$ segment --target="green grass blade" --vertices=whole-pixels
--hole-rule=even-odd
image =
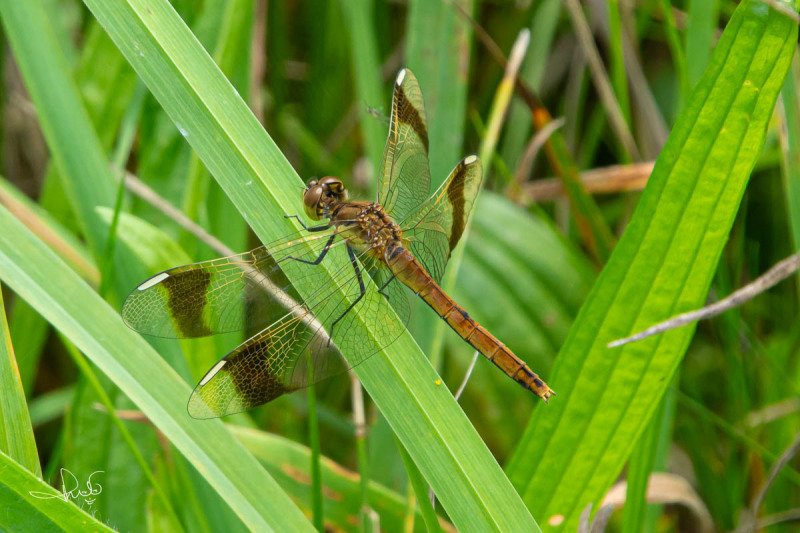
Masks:
[[[704,71],[709,61],[715,37],[715,32],[717,28],[718,12],[719,7],[718,0],[690,0],[688,8],[688,18],[686,34],[686,53],[689,78],[692,87],[697,83]]]
[[[2,285],[0,288],[0,449],[31,472],[41,477],[41,468],[38,457],[37,449],[25,396],[15,358],[2,295]]]
[[[246,100],[248,100],[248,84],[250,73],[249,48],[254,11],[253,0],[237,0],[223,3],[206,3],[194,24],[198,31],[206,28],[207,37],[205,41],[213,43],[206,46],[215,62]],[[196,155],[192,152],[185,181],[180,177],[185,192],[181,204],[186,215],[203,226],[229,245],[237,249],[246,247],[246,227],[228,200],[214,201],[214,194],[220,190]],[[199,257],[195,251],[201,249],[200,244],[193,235],[183,234],[180,242],[193,258]],[[212,35],[211,29],[216,30]]]
[[[119,432],[145,477],[148,481],[161,505],[164,510],[165,520],[171,531],[182,532],[183,529],[173,507],[162,487],[156,480],[148,463],[127,428],[117,414],[111,399],[105,391],[96,374],[84,356],[68,340],[61,338],[67,350],[91,388],[100,400],[112,422]]]
[[[625,62],[623,53],[622,32],[623,31],[620,14],[619,0],[611,0],[607,3],[609,30],[609,43],[611,64],[609,75],[616,98],[619,103],[620,110],[629,128],[631,127],[631,110]]]
[[[31,422],[34,427],[46,424],[64,415],[75,393],[74,386],[70,385],[37,396],[37,397],[30,402],[29,407]]]
[[[262,241],[267,242],[296,229],[282,214],[299,212],[298,189],[300,182],[292,168],[168,3],[154,0],[85,0],[88,6],[144,81]],[[403,335],[385,351],[377,354],[356,368],[356,373],[432,486],[457,527],[467,530],[478,529],[536,530],[535,523],[495,461],[450,394],[436,383],[437,375],[408,335]],[[370,332],[359,323],[364,342],[374,342]],[[301,294],[308,294],[313,288],[297,282],[296,287]],[[342,266],[334,263],[323,266],[329,270]]]
[[[689,78],[686,55],[682,46],[676,25],[674,14],[672,10],[671,0],[659,0],[663,15],[667,43],[669,47],[677,77],[679,89],[679,104],[678,109],[682,108],[691,91],[691,85]]]
[[[458,12],[459,8],[467,13],[473,13],[473,0],[459,0],[452,5],[447,2],[433,2],[426,0],[413,0],[409,6],[406,55],[406,65],[413,70],[419,81],[425,98],[430,148],[429,152],[432,185],[434,190],[448,176],[449,172],[466,152],[476,151],[474,146],[462,151],[466,104],[468,71],[471,48],[472,31],[469,22]],[[490,162],[484,162],[484,168],[488,168]]]
[[[661,419],[660,412],[664,409],[660,407],[640,436],[631,454],[626,480],[627,486],[621,533],[638,533],[642,531],[647,507],[647,488],[649,478],[654,469],[655,456],[658,446],[659,431],[661,427]]]
[[[377,107],[385,104],[381,82],[381,67],[377,53],[377,40],[373,30],[374,24],[373,5],[371,0],[344,0],[340,2],[346,24],[349,37],[353,71],[362,137],[366,155],[376,176],[379,171],[386,135],[386,127],[368,112],[368,106]]]
[[[283,531],[301,529],[308,524],[304,516],[284,493],[232,436],[219,421],[197,422],[188,417],[185,406],[191,390],[153,349],[138,335],[125,326],[116,311],[112,309],[6,210],[0,206],[0,226],[10,230],[0,233],[0,277],[79,349],[125,393],[203,475],[251,529]]]
[[[782,105],[784,125],[781,136],[782,158],[782,173],[786,191],[785,195],[787,204],[794,249],[800,251],[800,94],[798,94],[798,79],[800,79],[800,64],[795,56],[792,69],[782,90]]]
[[[81,229],[95,258],[100,260],[107,236],[102,226],[96,223],[95,206],[102,205],[111,207],[114,203],[114,189],[108,162],[72,79],[40,0],[25,2],[3,0],[0,4],[3,25],[33,101],[37,109],[41,126],[56,167],[62,174],[66,194],[75,212]],[[116,265],[125,272],[124,265]]]
[[[737,8],[702,78],[671,133],[630,224],[583,307],[558,357],[550,384],[560,394],[548,409],[538,409],[507,470],[532,510],[544,520],[559,513],[567,517],[566,530],[574,529],[579,514],[590,501],[597,504],[620,470],[660,400],[691,339],[694,328],[684,328],[616,351],[605,348],[608,341],[703,303],[749,176],[761,151],[768,121],[787,72],[797,39],[797,24],[758,1],[745,1]]]
[[[0,499],[3,503],[3,511],[0,515],[0,529],[11,532],[16,531],[45,531],[96,532],[110,533],[114,531],[85,512],[72,503],[65,501],[64,496],[47,484],[29,472],[5,454],[0,451]],[[42,496],[46,495],[51,497],[37,497],[30,492],[38,493]]]
[[[126,108],[135,82],[135,75],[97,23],[92,21],[86,29],[86,38],[76,70],[76,76],[85,103],[104,147],[110,148],[120,117]],[[20,372],[25,390],[29,391],[49,327],[24,301],[17,301],[11,314],[11,330],[15,345]],[[41,208],[35,207],[32,201],[22,205],[30,206],[40,220],[52,222],[47,225],[52,229],[60,223],[74,224],[69,203],[64,201],[65,195],[61,190],[61,179],[51,160],[39,200]],[[66,260],[75,270],[91,272],[92,284],[99,285],[99,272],[93,263],[92,254],[85,250],[85,246],[63,246],[60,242],[55,249],[79,251],[82,259],[76,262]],[[57,233],[60,240],[72,243],[80,240],[67,230]],[[69,54],[70,47],[61,46],[61,50]],[[113,94],[115,98],[103,98],[107,94]],[[19,195],[21,203],[23,195]]]
[[[314,526],[320,533],[324,533],[324,511],[323,486],[320,462],[321,453],[320,448],[320,440],[315,391],[315,387],[313,385],[307,388],[308,408],[308,423],[309,439],[311,451],[310,463],[311,485],[312,519]]]
[[[433,533],[441,531],[440,525],[431,501],[429,495],[429,487],[416,466],[400,442],[396,443],[405,467],[411,486],[416,497],[416,502],[422,514],[427,531]]]

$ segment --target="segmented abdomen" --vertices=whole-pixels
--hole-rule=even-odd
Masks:
[[[483,327],[470,317],[466,311],[453,301],[429,275],[409,251],[401,247],[397,247],[387,252],[387,264],[397,278],[416,293],[458,333],[461,337],[523,387],[530,390],[546,402],[555,393],[527,365]]]

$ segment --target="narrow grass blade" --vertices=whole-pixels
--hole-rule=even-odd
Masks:
[[[631,128],[631,110],[625,61],[623,51],[622,26],[620,12],[619,0],[612,0],[607,3],[609,30],[610,57],[611,61],[610,70],[610,80],[622,114],[627,125]]]
[[[429,130],[431,178],[433,190],[447,177],[450,170],[463,155],[463,142],[468,73],[472,33],[469,22],[459,15],[458,10],[472,14],[474,0],[458,0],[454,2],[433,2],[426,0],[414,0],[409,7],[406,54],[406,65],[414,71],[425,96]]]
[[[0,286],[0,449],[32,473],[41,476],[41,468],[38,457],[37,449],[25,396],[17,366],[8,326],[2,294],[2,286]]]
[[[346,31],[349,37],[351,58],[362,137],[366,155],[375,175],[378,173],[386,136],[386,130],[382,123],[368,112],[368,106],[379,106],[385,104],[381,83],[381,72],[379,59],[377,55],[378,46],[374,31],[373,4],[371,0],[341,0],[340,3],[346,23]]]
[[[308,422],[309,440],[311,451],[311,456],[309,461],[311,480],[311,499],[312,519],[314,526],[319,533],[324,533],[324,511],[323,486],[320,462],[321,453],[320,446],[319,423],[318,425],[315,388],[313,385],[307,388],[308,410]]]
[[[795,56],[793,64],[782,91],[782,101],[783,121],[781,131],[780,141],[782,152],[781,168],[786,191],[785,195],[787,204],[794,249],[800,251],[800,93],[798,93],[798,80],[800,80],[800,63]]]
[[[97,376],[83,355],[67,340],[62,337],[65,346],[90,387],[99,398],[112,422],[116,428],[153,490],[163,510],[165,520],[171,531],[184,532],[176,513],[163,488],[156,480],[148,463],[127,428],[117,414],[111,399],[103,388]]]
[[[76,76],[82,96],[104,148],[110,148],[118,124],[127,104],[136,81],[132,70],[123,59],[97,22],[90,22],[87,27],[80,60],[76,67]],[[76,262],[66,261],[80,272],[87,271],[90,275],[86,279],[95,286],[99,285],[99,271],[94,265],[92,253],[84,246],[67,246],[68,243],[76,243],[80,241],[72,234],[74,221],[69,202],[64,201],[66,195],[61,189],[62,179],[51,160],[39,198],[39,210],[25,197],[19,195],[20,203],[28,206],[44,221],[51,221],[47,225],[53,230],[60,222],[61,231],[57,232],[60,238],[65,241],[63,250],[70,249],[80,253],[81,260]],[[23,301],[18,300],[12,311],[10,325],[15,344],[20,373],[25,390],[29,391],[49,329],[48,324]],[[69,54],[70,46],[60,46],[61,50]],[[112,93],[116,98],[104,98],[99,96]],[[63,41],[69,41],[68,36],[64,36]],[[62,249],[60,243],[55,249]],[[45,212],[53,216],[48,217]]]
[[[39,395],[29,403],[29,409],[31,422],[34,427],[40,426],[50,422],[64,415],[74,395],[74,386],[71,385]]]
[[[684,103],[690,94],[691,86],[689,78],[686,55],[681,43],[676,26],[675,18],[672,9],[671,0],[659,0],[665,24],[665,28],[667,43],[669,47],[678,82],[680,99],[678,109],[682,108]]]
[[[439,521],[429,497],[429,488],[421,474],[416,466],[401,443],[397,441],[397,446],[406,469],[407,474],[414,493],[416,497],[416,502],[422,514],[427,531],[433,533],[441,531]]]
[[[688,4],[688,20],[686,34],[686,52],[689,80],[692,86],[698,82],[710,58],[717,27],[719,4],[718,0],[690,0]]]
[[[544,520],[559,514],[566,517],[565,530],[574,529],[580,513],[590,501],[597,503],[616,477],[659,402],[690,341],[694,329],[686,328],[621,349],[609,350],[604,345],[611,340],[703,302],[750,173],[761,152],[768,121],[788,69],[797,39],[797,24],[759,1],[742,1],[730,21],[703,76],[679,118],[661,154],[628,229],[589,296],[556,361],[551,384],[560,396],[548,408],[537,410],[507,470],[530,508]]]
[[[51,248],[63,260],[88,283],[94,286],[98,286],[100,281],[100,274],[89,251],[84,244],[44,209],[25,195],[4,179],[0,177],[0,204],[4,205],[11,213]]]
[[[636,161],[640,160],[639,152],[629,126],[626,122],[618,100],[612,88],[595,43],[592,37],[591,31],[580,4],[577,0],[565,0],[565,4],[570,14],[581,48],[586,59],[596,89],[607,114],[609,122],[623,149],[627,152],[626,156]]]
[[[486,127],[486,133],[483,138],[479,152],[479,156],[485,165],[484,169],[485,175],[489,174],[491,167],[490,163],[495,153],[495,149],[505,120],[521,64],[526,54],[531,36],[528,29],[524,28],[517,37],[511,50],[502,80],[499,84],[495,93]]]
[[[648,481],[652,473],[659,439],[659,431],[661,427],[661,417],[659,412],[663,410],[661,406],[652,418],[636,444],[630,458],[626,480],[625,506],[623,510],[623,516],[622,533],[637,533],[643,531],[643,527],[647,506]]]

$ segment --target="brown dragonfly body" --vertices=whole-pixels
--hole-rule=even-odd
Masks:
[[[422,96],[415,76],[404,68],[395,80],[389,136],[381,165],[376,202],[350,201],[341,180],[332,176],[310,181],[302,194],[307,218],[325,223],[311,228],[293,214],[304,230],[243,254],[169,269],[144,281],[128,297],[121,313],[129,327],[146,334],[163,337],[188,338],[241,330],[258,332],[215,364],[197,384],[187,409],[194,418],[212,418],[244,411],[352,368],[403,334],[410,312],[406,286],[424,300],[457,334],[525,388],[546,401],[555,393],[522,361],[463,310],[439,287],[448,259],[463,234],[482,179],[481,163],[475,154],[462,159],[435,193],[429,197],[428,137]],[[367,343],[360,332],[366,326],[372,339]],[[317,267],[329,257],[330,270]]]
[[[526,364],[477,322],[442,289],[408,249],[401,227],[392,220],[379,203],[357,202],[346,202],[347,194],[340,180],[334,177],[326,177],[318,182],[312,181],[303,193],[307,213],[312,219],[327,218],[358,252],[370,254],[373,258],[385,264],[395,277],[419,296],[462,338],[514,380],[546,401],[554,393]],[[453,180],[464,179],[466,166],[476,161],[475,156],[470,156],[453,171]],[[325,189],[331,189],[331,194],[325,197]],[[457,202],[457,198],[449,198],[448,201]]]
[[[417,294],[462,338],[518,383],[546,401],[554,393],[527,365],[483,327],[470,317],[468,313],[443,291],[441,287],[434,281],[409,251],[401,247],[396,247],[388,259],[388,266],[397,278]]]

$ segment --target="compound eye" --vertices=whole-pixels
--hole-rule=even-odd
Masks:
[[[315,182],[313,186],[311,184],[304,192],[303,199],[305,212],[312,220],[320,220],[319,209],[319,205],[323,197],[323,189],[321,185]]]
[[[341,180],[339,178],[331,176],[327,176],[322,178],[319,182],[320,185],[325,186],[337,185],[341,186],[342,184]]]
[[[326,176],[319,181],[319,185],[329,191],[335,195],[339,195],[343,192],[344,188],[342,183],[340,179],[336,177],[330,176]]]

